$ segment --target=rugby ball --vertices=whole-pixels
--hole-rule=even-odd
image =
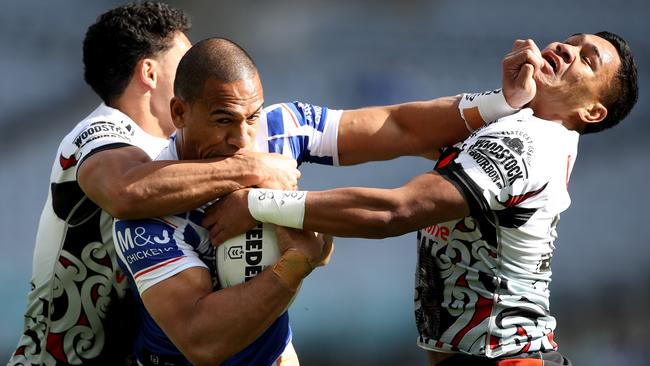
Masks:
[[[233,237],[217,247],[217,252],[215,258],[215,265],[217,272],[219,282],[222,288],[234,286],[245,282],[253,278],[267,267],[275,264],[279,258],[281,254],[278,246],[275,225],[266,223],[262,223],[243,234]]]

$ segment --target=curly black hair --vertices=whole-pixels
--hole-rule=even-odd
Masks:
[[[622,121],[629,113],[638,100],[638,92],[637,67],[629,46],[627,42],[619,35],[606,31],[602,31],[594,34],[610,42],[616,49],[621,61],[621,64],[614,78],[612,87],[605,92],[603,96],[603,103],[608,110],[608,114],[604,120],[598,123],[589,123],[582,132],[582,134],[595,133],[613,127]]]
[[[146,1],[141,3],[137,2],[117,7],[106,12],[99,16],[95,23],[88,28],[83,44],[84,79],[106,104],[110,105],[111,101],[120,96],[127,86],[137,64],[142,58],[151,57],[172,47],[172,40],[177,32],[186,32],[191,26],[189,19],[185,13],[164,3]]]

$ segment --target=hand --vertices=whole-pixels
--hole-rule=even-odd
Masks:
[[[538,47],[530,38],[526,40],[515,40],[512,51],[505,56],[502,62],[503,72],[503,90],[504,96],[508,104],[514,108],[522,108],[534,98],[537,90],[535,76],[544,67],[545,62]]]
[[[276,231],[278,243],[281,253],[291,248],[298,250],[304,254],[308,259],[313,268],[328,264],[334,249],[333,240],[332,236],[313,232],[305,230],[301,230],[277,226]]]
[[[250,153],[255,155],[257,172],[261,179],[256,186],[263,188],[284,190],[297,190],[297,183],[301,176],[300,172],[297,168],[297,163],[294,159],[275,153]]]
[[[229,194],[222,198],[207,209],[202,223],[204,227],[210,230],[210,236],[212,244],[217,246],[226,240],[237,235],[242,234],[256,226],[258,222],[252,218],[248,209],[248,191],[251,189],[240,189]]]

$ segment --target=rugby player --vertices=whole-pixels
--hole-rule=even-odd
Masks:
[[[48,195],[38,228],[24,331],[9,364],[79,365],[84,364],[122,364],[127,350],[131,349],[135,320],[128,309],[127,283],[115,260],[111,227],[113,217],[129,219],[162,216],[194,209],[235,189],[247,186],[294,189],[300,175],[295,161],[287,156],[246,151],[230,156],[197,161],[151,161],[167,144],[166,138],[175,129],[169,115],[169,103],[176,66],[190,44],[185,34],[190,25],[185,14],[162,3],[145,2],[122,5],[103,14],[88,29],[84,42],[85,80],[104,102],[77,126],[61,141],[52,170]],[[372,160],[389,159],[399,155],[418,155],[461,140],[469,134],[455,108],[459,98],[442,98],[437,100],[388,109],[378,108],[359,113],[350,112],[341,120],[339,134],[348,137],[339,141],[340,156],[335,164],[352,164]],[[432,121],[428,114],[432,112],[443,118]],[[366,138],[373,135],[379,138],[374,142],[366,142]],[[421,134],[424,127],[436,133]]]
[[[200,208],[182,214],[139,220],[115,220],[115,245],[120,265],[128,276],[138,301],[143,322],[135,347],[138,363],[154,366],[157,362],[173,365],[244,365],[297,364],[298,360],[291,346],[291,333],[286,309],[302,279],[329,256],[331,244],[310,233],[288,232],[279,228],[279,237],[284,253],[276,266],[240,285],[224,289],[217,281],[214,261],[215,249],[210,243],[208,230],[201,226],[204,210]],[[446,114],[460,135],[469,133],[455,106],[456,97],[435,101],[397,106],[368,108],[354,111],[340,111],[298,102],[278,104],[263,109],[263,91],[257,68],[243,49],[228,40],[214,37],[195,44],[181,60],[174,85],[175,96],[171,103],[172,118],[178,130],[158,160],[206,159],[217,156],[230,156],[249,150],[280,153],[295,159],[298,163],[345,164],[407,152],[418,152],[424,144],[437,146],[442,135],[413,138],[397,127],[417,124],[421,127],[437,113]],[[376,134],[407,147],[362,148],[376,138]]]
[[[178,62],[191,44],[185,33],[191,27],[187,15],[163,3],[144,2],[124,5],[103,13],[88,29],[82,46],[86,81],[104,102],[63,138],[54,160],[47,199],[39,223],[33,260],[33,270],[23,333],[8,365],[36,364],[41,365],[122,365],[132,344],[137,319],[129,309],[133,304],[124,300],[128,290],[124,274],[117,267],[112,239],[112,217],[144,217],[178,212],[197,207],[237,187],[256,185],[289,189],[295,187],[299,176],[294,160],[275,154],[243,153],[229,159],[211,159],[197,164],[189,162],[150,162],[167,144],[167,138],[174,129],[169,112],[169,102],[173,94],[172,85]]]
[[[380,238],[417,230],[418,256],[415,291],[415,317],[419,332],[418,345],[427,351],[430,365],[570,365],[570,361],[558,351],[553,335],[557,323],[549,308],[549,286],[551,278],[551,261],[560,213],[569,207],[570,201],[567,185],[576,157],[579,136],[604,130],[618,124],[630,112],[638,98],[636,67],[627,43],[620,37],[607,31],[594,34],[576,34],[561,42],[550,43],[541,53],[532,40],[516,40],[512,51],[503,60],[504,79],[525,77],[533,92],[524,98],[522,93],[508,99],[516,107],[528,107],[515,114],[500,119],[475,132],[461,143],[444,151],[433,171],[416,177],[402,187],[394,189],[347,188],[318,192],[288,192],[259,189],[237,191],[216,204],[205,220],[214,242],[218,243],[260,221],[345,236]],[[490,95],[466,95],[458,106],[467,120],[472,120],[485,105],[482,101]]]

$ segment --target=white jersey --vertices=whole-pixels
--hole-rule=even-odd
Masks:
[[[549,309],[549,286],[551,279],[551,261],[559,216],[570,204],[567,183],[576,157],[579,134],[559,124],[534,117],[531,109],[525,109],[514,115],[503,118],[475,132],[458,147],[448,149],[438,161],[436,171],[450,180],[462,191],[470,207],[470,216],[422,229],[418,233],[418,261],[415,292],[416,320],[420,335],[418,343],[422,348],[446,352],[459,352],[482,356],[493,357],[558,348],[552,338],[556,322]]]
[[[141,300],[140,295],[149,288],[189,268],[200,267],[208,269],[213,276],[214,290],[220,289],[216,275],[215,262],[215,249],[210,242],[209,231],[201,226],[203,210],[197,209],[182,214],[157,218],[138,220],[115,220],[115,245],[119,263],[128,277],[138,302],[142,329],[135,343],[135,354],[139,362],[145,366],[161,364],[178,366],[190,364],[153,320]],[[255,151],[279,153],[294,159],[299,163],[312,162],[329,165],[338,164],[337,134],[339,122],[342,112],[299,102],[272,105],[263,110],[254,147]],[[269,365],[277,359],[291,339],[288,314],[284,313],[252,344],[222,363],[222,366],[247,365]],[[179,160],[174,136],[167,147],[157,160]],[[250,249],[244,248],[243,256]],[[214,309],[216,316],[221,309]]]
[[[48,197],[40,218],[33,261],[33,270],[23,335],[8,365],[121,365],[133,339],[133,331],[125,333],[127,319],[120,308],[126,306],[121,300],[127,292],[127,280],[116,264],[112,234],[112,217],[91,201],[80,188],[77,179],[77,169],[84,160],[98,151],[130,145],[139,147],[154,159],[167,144],[167,139],[157,138],[146,133],[126,115],[103,104],[76,126],[61,142],[51,172]]]

